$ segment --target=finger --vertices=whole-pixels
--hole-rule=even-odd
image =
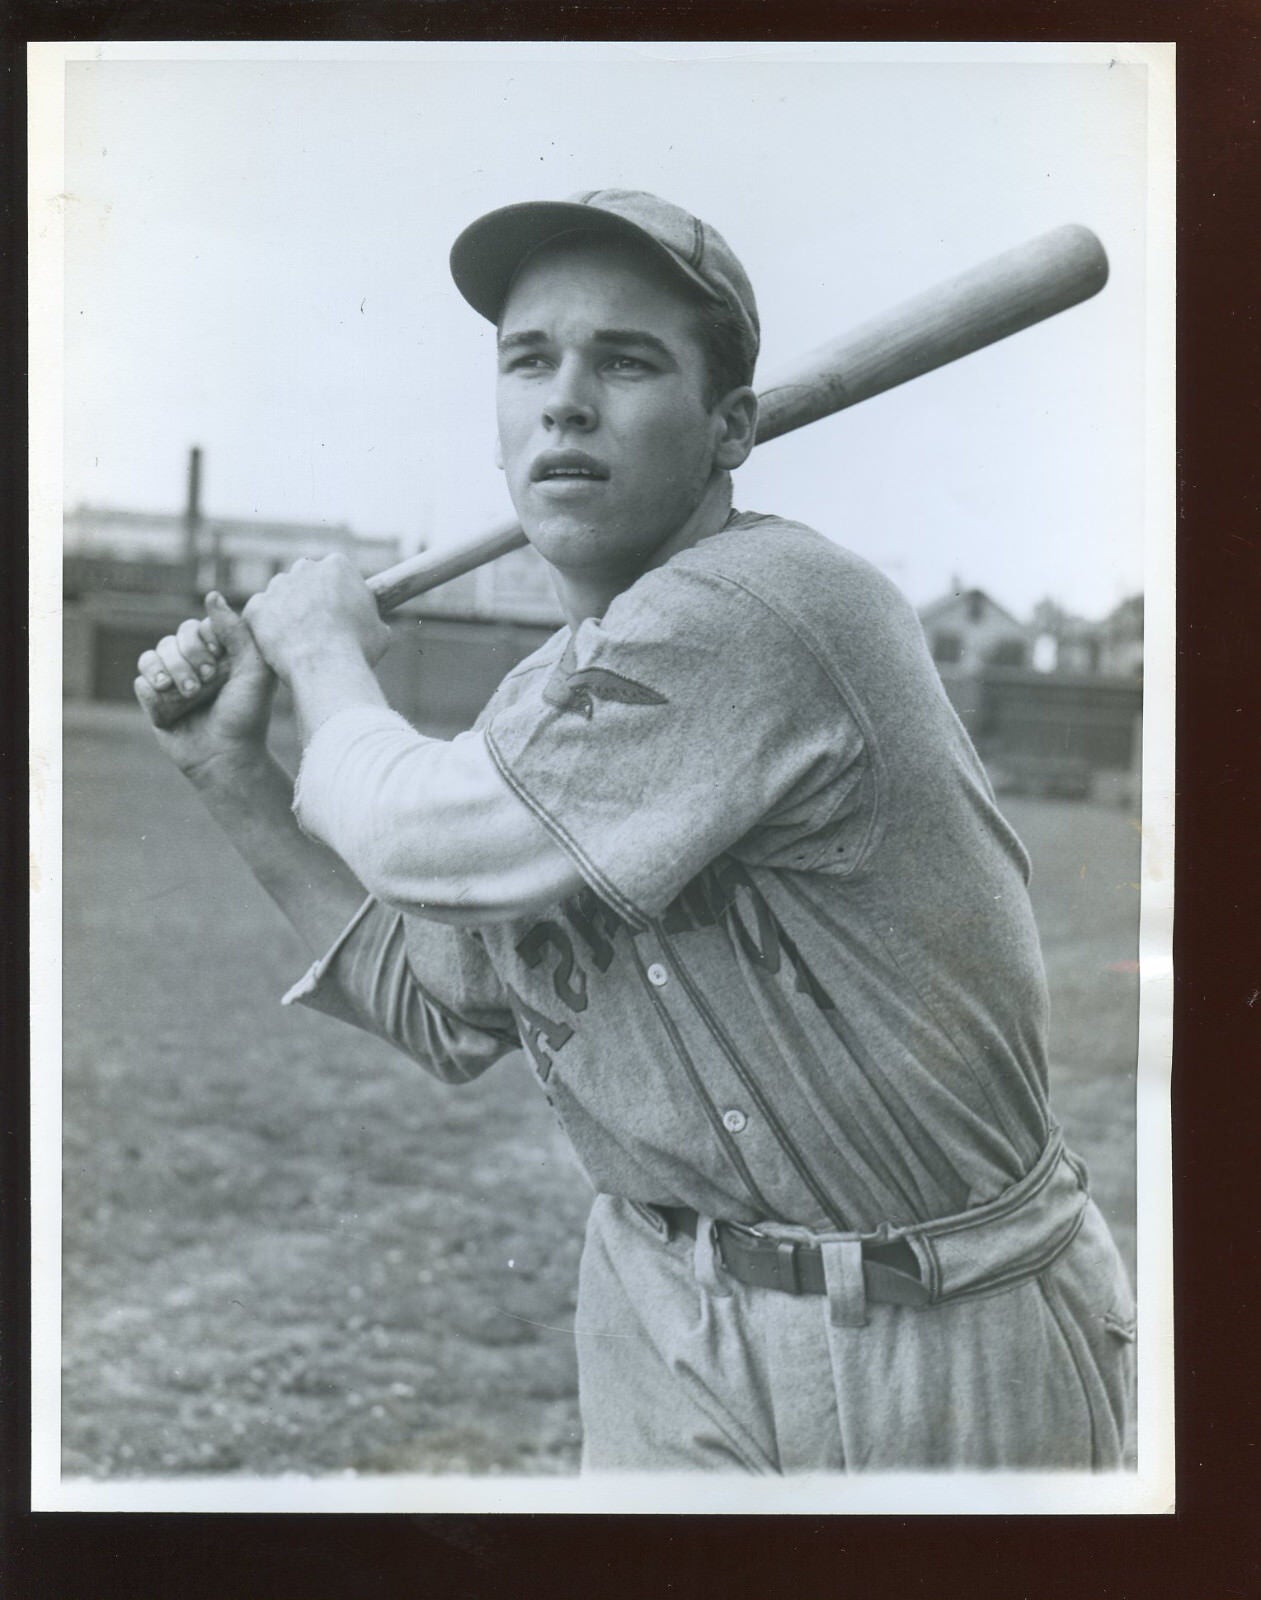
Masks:
[[[164,694],[153,686],[152,680],[143,675],[138,675],[134,680],[133,689],[136,696],[145,710],[155,717],[174,699],[177,703],[181,703],[179,694]]]
[[[140,675],[135,678],[133,685],[134,693],[142,708],[155,726],[164,729],[170,726],[184,714],[185,700],[173,686],[165,691],[156,690],[148,676]]]
[[[155,650],[151,649],[142,653],[137,662],[137,670],[144,678],[149,686],[155,691],[174,691],[174,685],[170,674]]]
[[[174,708],[178,713],[189,703],[171,680],[169,675],[153,652],[146,652],[146,656],[138,665],[139,676],[135,680],[136,685],[144,685],[145,693],[142,697],[138,687],[136,693],[145,707],[157,719],[157,708],[162,708],[164,713]]]
[[[177,629],[175,637],[180,652],[201,681],[207,682],[214,678],[217,669],[215,659],[211,654],[202,635],[199,619],[186,619]]]
[[[184,705],[187,698],[182,694],[169,669],[155,648],[142,653],[137,662],[137,670],[163,702],[169,705]]]
[[[216,633],[213,621],[207,616],[198,623],[198,628],[205,646],[211,655],[217,659],[221,658],[225,653],[225,647]]]
[[[167,732],[178,724],[199,702],[182,695],[174,686],[164,691],[156,690],[148,678],[142,675],[135,678],[133,688],[136,697],[154,727]],[[209,691],[201,690],[201,699]]]
[[[255,647],[248,627],[242,616],[235,611],[218,591],[210,591],[206,597],[207,619],[216,637],[230,658],[235,658]]]
[[[175,637],[168,635],[159,641],[155,648],[157,655],[182,695],[188,697],[195,693],[200,685],[198,674],[183,655]]]

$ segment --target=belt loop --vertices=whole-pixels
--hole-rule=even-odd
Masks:
[[[729,1298],[732,1292],[720,1274],[721,1266],[716,1247],[716,1224],[714,1219],[698,1215],[694,1251],[694,1271],[698,1283],[716,1298]]]
[[[862,1327],[867,1325],[866,1295],[861,1241],[853,1240],[823,1242],[821,1246],[830,1322],[834,1327]]]
[[[780,1241],[776,1248],[775,1266],[776,1270],[776,1285],[782,1291],[799,1295],[801,1288],[797,1266],[797,1245],[791,1240],[786,1239]]]

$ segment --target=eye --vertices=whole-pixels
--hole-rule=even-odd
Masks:
[[[535,352],[527,352],[508,357],[501,362],[501,370],[506,373],[528,373],[545,369],[548,364],[545,357]]]
[[[618,372],[627,372],[632,373],[652,370],[650,363],[640,358],[628,355],[620,355],[610,359],[606,364],[609,369]]]

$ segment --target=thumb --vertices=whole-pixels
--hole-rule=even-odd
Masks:
[[[218,591],[210,591],[206,597],[206,613],[215,635],[223,646],[230,661],[235,661],[255,648],[253,639],[248,626],[241,615],[235,611]]]

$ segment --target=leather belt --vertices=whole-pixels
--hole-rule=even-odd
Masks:
[[[795,1294],[826,1295],[827,1289],[822,1249],[809,1241],[780,1238],[729,1222],[714,1222],[718,1254],[725,1271],[737,1281],[754,1287],[769,1288]],[[886,1243],[862,1242],[863,1272],[866,1295],[869,1301],[914,1306],[929,1304],[929,1289],[920,1278],[915,1254],[903,1239]],[[698,1214],[690,1208],[655,1205],[649,1208],[660,1216],[671,1232],[696,1239]]]

